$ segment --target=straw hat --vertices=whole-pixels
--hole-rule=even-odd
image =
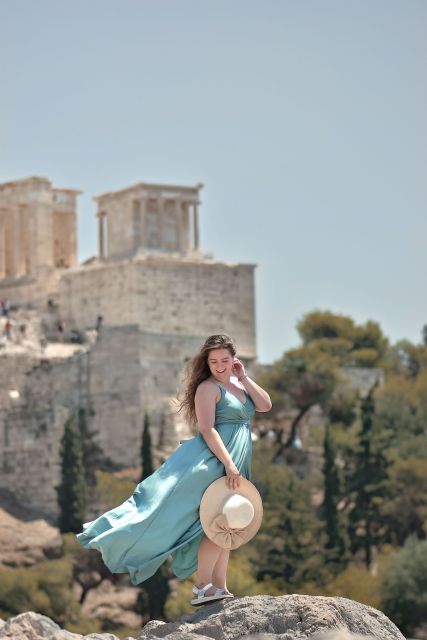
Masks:
[[[261,496],[255,486],[249,481],[242,477],[240,479],[240,486],[235,489],[229,489],[226,483],[226,477],[221,477],[212,483],[206,490],[203,495],[200,506],[200,520],[206,536],[219,546],[225,549],[236,549],[250,540],[257,532],[261,524],[263,512]]]

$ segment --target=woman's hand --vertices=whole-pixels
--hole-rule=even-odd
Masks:
[[[240,486],[240,475],[239,471],[234,463],[231,462],[227,465],[225,465],[225,469],[227,477],[226,481],[228,488],[234,490]]]
[[[243,363],[236,357],[235,356],[233,363],[232,370],[234,374],[237,378],[239,378],[244,375],[245,375],[245,369]]]

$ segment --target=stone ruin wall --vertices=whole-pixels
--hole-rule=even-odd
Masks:
[[[27,373],[38,362],[36,354],[26,353],[16,354],[10,357],[0,356],[0,410],[5,410],[12,404],[8,393],[12,389],[21,389],[25,384]]]
[[[102,315],[105,326],[136,324],[143,331],[161,335],[206,336],[215,333],[227,332],[238,341],[239,353],[250,360],[255,358],[255,326],[254,265],[226,264],[207,260],[195,261],[152,257],[130,262],[106,263],[67,272],[61,278],[57,299],[64,317],[77,328],[94,327],[98,315]]]
[[[13,305],[17,305],[22,308],[44,308],[49,297],[53,297],[58,288],[58,286],[61,276],[61,271],[53,268],[44,268],[39,270],[37,276],[31,275],[27,275],[15,280],[5,279],[0,281],[0,300],[10,300]]]
[[[66,420],[80,400],[78,383],[84,369],[81,364],[85,358],[76,356],[66,362],[53,364],[46,362],[37,365],[28,371],[24,383],[20,389],[20,399],[10,401],[8,408],[0,411],[0,485],[12,491],[23,505],[27,504],[44,515],[54,515],[56,511],[56,493],[54,487],[59,483],[60,473],[59,446]],[[8,358],[4,355],[2,361]]]
[[[96,343],[91,347],[84,345],[80,351],[62,362],[44,357],[41,351],[0,355],[0,486],[8,487],[21,501],[49,518],[57,514],[56,490],[60,477],[60,443],[66,419],[80,407],[90,407],[94,414],[88,420],[89,429],[97,434],[96,439],[105,456],[121,467],[137,466],[140,462],[140,447],[144,413],[149,413],[153,446],[167,453],[176,447],[180,438],[189,436],[190,432],[182,417],[171,413],[170,399],[176,396],[185,362],[195,354],[208,334],[227,331],[237,339],[240,353],[249,363],[253,360],[255,347],[254,326],[253,265],[227,265],[222,263],[152,258],[111,264],[103,263],[98,267],[83,267],[63,273],[55,300],[59,302],[58,311],[70,330],[74,325],[81,329],[94,325],[99,314],[105,316]],[[18,400],[11,400],[8,395],[10,383],[22,393]],[[46,320],[46,311],[39,318],[41,327]]]
[[[199,253],[198,208],[199,185],[193,188],[145,185],[98,198],[101,257],[84,266],[76,266],[76,190],[56,189],[45,178],[32,178],[0,185],[0,298],[11,300],[15,322],[26,313],[39,315],[31,320],[33,339],[0,352],[0,485],[16,493],[17,498],[49,518],[57,514],[56,490],[60,477],[60,443],[66,419],[80,408],[90,408],[87,418],[89,430],[96,433],[96,439],[106,457],[122,467],[139,465],[144,412],[150,416],[153,447],[167,454],[175,448],[180,438],[191,435],[182,416],[171,413],[170,401],[176,394],[185,362],[195,354],[209,334],[227,332],[238,341],[239,355],[251,364],[255,357],[254,265],[218,262]],[[78,328],[82,333],[95,326],[99,315],[104,318],[95,343],[87,342],[61,356],[56,333],[58,320],[65,321],[65,333]],[[9,389],[19,389],[19,398],[10,398]],[[47,338],[46,351],[39,340]],[[47,307],[49,297],[55,303]]]
[[[2,388],[8,387],[7,380],[13,379],[15,387],[20,389],[20,399],[12,400],[5,393],[0,411],[0,485],[12,491],[23,505],[31,503],[31,508],[48,518],[57,516],[56,487],[60,480],[60,442],[66,419],[80,407],[90,408],[87,418],[88,429],[97,434],[95,438],[105,456],[122,468],[138,466],[140,462],[140,450],[144,412],[149,414],[151,426],[150,430],[153,446],[169,453],[177,446],[180,437],[189,437],[190,431],[179,416],[172,413],[169,400],[176,396],[184,364],[199,348],[203,340],[201,336],[168,336],[141,332],[137,326],[102,328],[97,343],[89,350],[83,349],[61,363],[28,356],[1,356],[0,379]]]

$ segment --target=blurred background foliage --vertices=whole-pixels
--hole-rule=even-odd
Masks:
[[[391,346],[376,321],[358,325],[349,317],[316,310],[305,315],[298,324],[301,345],[284,353],[279,360],[258,370],[255,378],[272,396],[273,408],[269,414],[259,414],[254,424],[253,463],[252,479],[263,496],[264,518],[259,534],[249,543],[231,554],[228,588],[237,596],[261,594],[278,595],[292,593],[348,597],[383,610],[405,633],[427,638],[427,326],[422,329],[419,345],[404,340]],[[85,633],[114,630],[108,623],[82,615],[82,607],[88,593],[109,579],[116,587],[136,589],[135,610],[141,615],[141,624],[152,618],[171,620],[190,610],[192,580],[177,581],[167,563],[153,577],[138,587],[132,587],[126,575],[113,575],[104,567],[97,551],[82,550],[71,533],[63,533],[63,557],[23,569],[0,568],[0,616],[6,618],[27,609],[42,612],[71,630]],[[130,497],[136,482],[125,474],[98,470],[95,475],[100,510],[110,509]],[[348,384],[348,369],[381,373],[365,391]],[[143,417],[142,469],[134,470],[134,477],[144,477],[144,465],[152,465],[148,416]],[[138,633],[140,627],[121,626],[113,631],[121,637]],[[315,412],[320,418],[313,424],[309,418]]]

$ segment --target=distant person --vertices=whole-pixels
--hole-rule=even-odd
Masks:
[[[73,343],[82,343],[82,336],[79,330],[75,329],[72,329],[70,332],[70,342]]]
[[[65,326],[64,324],[60,319],[57,323],[58,338],[60,342],[64,342],[64,336]]]
[[[25,339],[26,333],[26,325],[24,324],[19,324],[18,327],[18,329],[16,333],[16,339],[18,344],[22,344],[23,339]]]
[[[10,300],[7,299],[3,304],[3,308],[2,312],[3,316],[8,317],[9,317],[11,305]]]
[[[40,339],[40,346],[42,354],[44,353],[48,343],[47,339],[45,335],[42,335]]]
[[[97,317],[96,326],[96,330],[99,332],[101,328],[103,321],[103,317],[102,315],[98,315]]]
[[[5,336],[7,340],[11,340],[11,336],[12,324],[8,318],[5,324],[4,331]]]
[[[236,347],[228,335],[211,335],[187,366],[187,381],[180,407],[191,424],[198,426],[197,436],[183,442],[169,458],[152,474],[136,486],[132,496],[121,505],[83,525],[83,532],[76,535],[82,547],[99,550],[107,567],[114,573],[130,573],[132,583],[136,585],[150,578],[171,554],[173,559],[172,570],[182,580],[198,570],[191,603],[195,606],[220,599],[232,597],[225,584],[230,551],[243,543],[241,536],[250,535],[251,521],[246,532],[235,533],[234,524],[224,523],[224,511],[212,519],[212,528],[217,527],[215,535],[200,520],[203,514],[200,504],[206,489],[218,485],[218,492],[227,491],[229,496],[237,493],[237,504],[245,500],[245,486],[255,488],[249,481],[252,455],[251,424],[255,411],[267,412],[271,409],[270,395],[247,375],[243,364],[236,354]],[[230,381],[232,376],[237,377],[238,383]]]

